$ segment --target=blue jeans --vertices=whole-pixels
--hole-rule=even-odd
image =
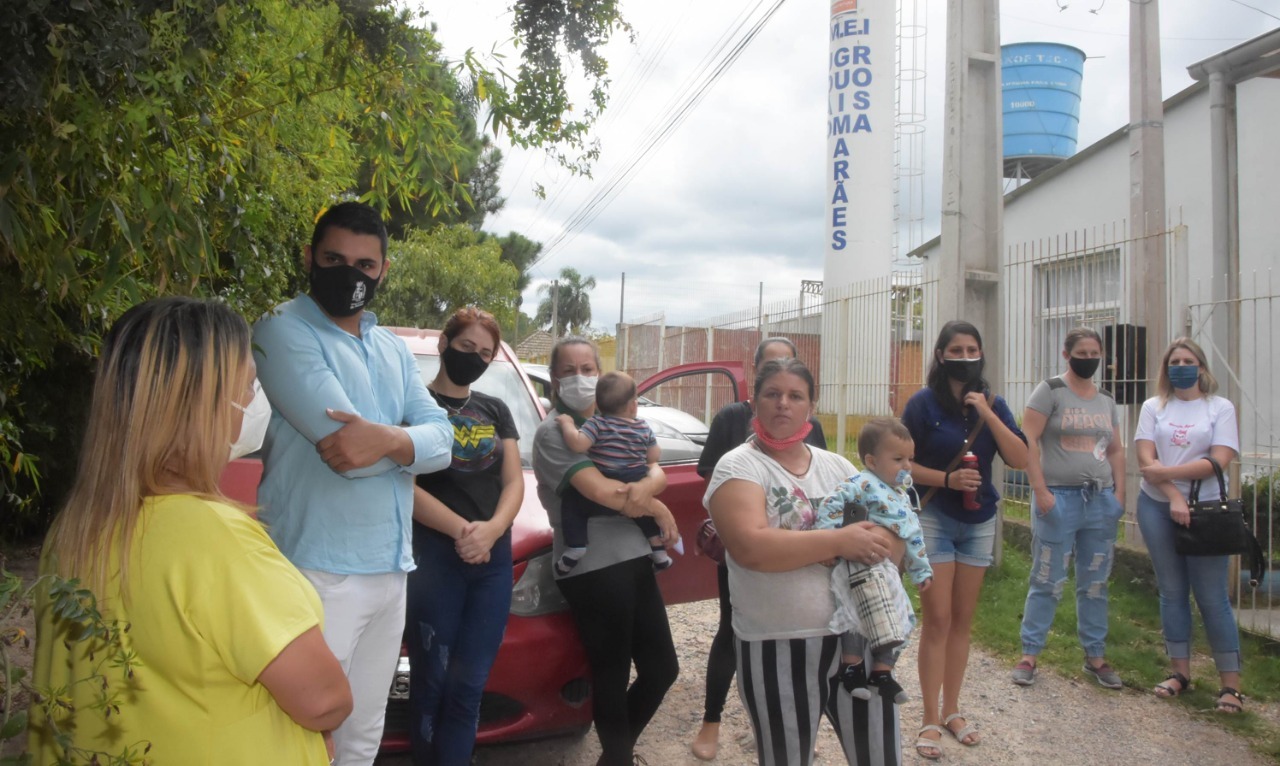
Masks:
[[[1037,656],[1044,650],[1048,631],[1052,624],[1067,581],[1067,568],[1074,552],[1076,581],[1077,635],[1086,657],[1104,657],[1108,625],[1108,582],[1112,567],[1118,523],[1124,511],[1111,488],[1099,489],[1087,486],[1050,486],[1055,501],[1054,506],[1042,515],[1033,497],[1032,508],[1033,529],[1031,570],[1021,629],[1021,638],[1024,654]]]
[[[510,607],[512,587],[512,560],[510,532],[494,543],[488,563],[475,565],[464,563],[455,551],[452,539],[415,527],[415,551],[418,568],[408,576],[406,639],[410,663],[411,736],[415,766],[469,764],[476,736],[482,692],[503,638]]]
[[[1239,635],[1229,597],[1228,556],[1183,556],[1176,553],[1174,543],[1175,524],[1170,517],[1170,504],[1153,499],[1139,491],[1137,519],[1151,558],[1157,581],[1162,628],[1168,656],[1172,659],[1185,659],[1190,657],[1192,625],[1189,594],[1195,594],[1218,672],[1238,672],[1240,668]]]

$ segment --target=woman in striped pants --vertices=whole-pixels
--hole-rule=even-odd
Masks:
[[[867,523],[830,530],[812,530],[818,507],[837,486],[857,471],[845,458],[805,444],[814,397],[814,381],[808,369],[796,359],[765,362],[756,376],[754,436],[719,460],[704,499],[726,548],[740,693],[755,730],[759,763],[765,766],[809,766],[820,719],[824,714],[835,728],[850,766],[887,766],[901,763],[899,718],[891,699],[857,700],[838,683],[839,633],[831,624],[835,608],[826,561],[841,557],[871,565],[902,556],[904,545],[889,531]],[[906,595],[899,584],[898,594],[904,603]]]

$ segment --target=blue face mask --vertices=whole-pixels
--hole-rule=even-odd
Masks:
[[[1196,365],[1172,365],[1167,368],[1168,377],[1172,386],[1176,389],[1184,390],[1189,389],[1197,385],[1199,380],[1199,367]]]
[[[912,486],[913,482],[911,471],[907,469],[901,469],[895,477],[895,485],[904,488],[909,488]]]

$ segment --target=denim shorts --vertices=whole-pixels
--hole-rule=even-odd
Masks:
[[[996,516],[979,524],[964,523],[931,509],[923,509],[919,515],[927,556],[931,564],[954,562],[977,567],[989,567],[993,562]]]

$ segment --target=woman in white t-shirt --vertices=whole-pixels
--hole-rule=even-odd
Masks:
[[[758,762],[766,766],[811,763],[820,717],[825,714],[841,739],[849,765],[876,766],[901,763],[898,709],[888,697],[872,703],[854,699],[832,680],[838,669],[840,631],[830,629],[836,607],[825,562],[841,557],[873,565],[902,555],[905,546],[890,531],[866,522],[834,530],[812,530],[819,505],[855,468],[843,457],[805,444],[814,397],[814,379],[804,364],[793,358],[768,361],[759,368],[755,383],[753,437],[719,459],[704,499],[726,548],[740,697],[750,714],[757,744]],[[907,599],[899,583],[901,600]]]
[[[1188,498],[1191,482],[1201,479],[1200,500],[1216,500],[1220,495],[1210,458],[1224,468],[1238,455],[1239,443],[1235,409],[1229,400],[1215,395],[1218,383],[1209,371],[1203,350],[1189,338],[1178,338],[1166,350],[1159,374],[1158,395],[1143,403],[1134,443],[1143,480],[1138,500],[1138,522],[1156,573],[1163,634],[1173,672],[1152,690],[1160,697],[1175,697],[1190,688],[1191,613],[1189,596],[1193,591],[1204,622],[1221,684],[1215,709],[1225,713],[1241,713],[1239,635],[1229,597],[1227,556],[1181,556],[1174,550],[1175,525],[1190,525]]]

